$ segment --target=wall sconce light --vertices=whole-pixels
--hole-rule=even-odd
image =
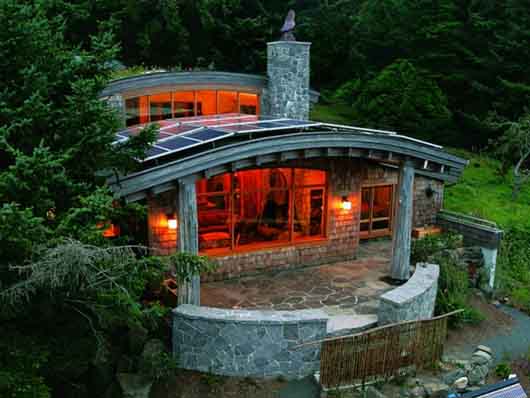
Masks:
[[[351,210],[352,208],[352,204],[350,200],[349,200],[347,196],[343,196],[341,206],[343,210]]]
[[[174,214],[168,214],[167,217],[167,223],[168,229],[172,230],[176,230],[177,228],[177,220]]]
[[[430,185],[425,189],[425,193],[427,198],[431,198],[434,194],[435,192],[431,185]]]

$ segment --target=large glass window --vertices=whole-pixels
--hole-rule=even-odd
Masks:
[[[197,100],[196,107],[196,116],[212,115],[217,114],[217,96],[216,91],[197,91],[196,96]]]
[[[361,197],[361,212],[360,229],[362,237],[373,237],[391,234],[393,207],[393,195],[394,187],[391,185],[383,185],[381,186],[363,187]]]
[[[151,121],[155,121],[172,118],[172,110],[171,93],[163,93],[161,94],[152,95],[149,97],[150,111],[150,115]]]
[[[184,117],[189,117],[195,115],[195,109],[194,105],[195,101],[195,94],[192,90],[191,92],[173,92],[173,109],[175,118]]]
[[[139,97],[131,98],[125,101],[126,111],[126,124],[127,126],[146,123],[149,122],[149,101],[148,96],[143,96]]]
[[[326,175],[324,171],[306,169],[274,168],[230,173],[198,181],[197,190],[200,252],[206,252],[256,248],[273,244],[286,244],[307,239],[316,239],[325,237]]]
[[[259,113],[259,98],[257,94],[243,93],[235,91],[211,91],[181,91],[170,93],[169,92],[130,98],[125,100],[126,115],[126,125],[128,126],[146,123],[165,119],[196,116],[233,113],[251,114],[256,115]]]
[[[230,91],[218,91],[218,112],[216,112],[220,114],[231,113],[238,113],[238,93]]]
[[[258,108],[258,96],[255,94],[243,93],[239,93],[240,113],[247,114],[256,115],[259,113]]]

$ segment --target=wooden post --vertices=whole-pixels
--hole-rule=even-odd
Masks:
[[[198,254],[198,221],[195,178],[190,177],[178,181],[178,197],[177,201],[178,215],[178,251],[194,254]],[[178,304],[189,304],[200,305],[200,276],[193,276],[191,283],[182,283],[178,288]]]
[[[401,164],[398,187],[398,201],[397,214],[394,225],[393,247],[391,269],[390,275],[392,279],[405,281],[409,279],[410,275],[411,229],[412,231],[413,197],[414,169],[411,161],[406,161]]]

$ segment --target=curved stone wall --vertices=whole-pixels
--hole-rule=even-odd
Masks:
[[[380,297],[380,302],[378,312],[378,324],[382,325],[399,322],[413,320],[428,319],[433,316],[437,292],[439,273],[439,266],[435,264],[418,263],[415,271],[412,277],[403,285],[386,293]]]
[[[326,334],[327,315],[321,310],[279,311],[233,310],[194,306],[185,304],[173,309],[173,353],[178,363],[179,367],[222,375],[234,376],[273,377],[282,376],[288,379],[298,379],[312,374],[319,369],[320,344],[295,349],[291,349],[299,344],[324,338]]]

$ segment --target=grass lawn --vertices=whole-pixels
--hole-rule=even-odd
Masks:
[[[512,184],[511,177],[500,176],[497,172],[499,162],[485,155],[477,155],[461,149],[448,148],[449,152],[470,160],[469,164],[458,183],[446,187],[444,202],[444,206],[447,210],[451,210],[483,218],[497,223],[500,227],[505,228],[512,226],[530,227],[530,183],[524,187],[516,201],[512,200],[511,194]],[[350,106],[338,104],[317,104],[312,108],[311,115],[312,120],[341,124],[356,125],[355,120],[352,120]]]
[[[511,177],[501,176],[497,173],[499,162],[486,156],[472,154],[462,150],[450,149],[451,152],[470,160],[469,164],[458,183],[446,187],[444,201],[444,208],[455,211],[487,219],[495,222],[504,229],[513,226],[530,227],[530,185],[526,185],[521,191],[516,201],[512,200],[511,192],[512,188],[512,182]]]

